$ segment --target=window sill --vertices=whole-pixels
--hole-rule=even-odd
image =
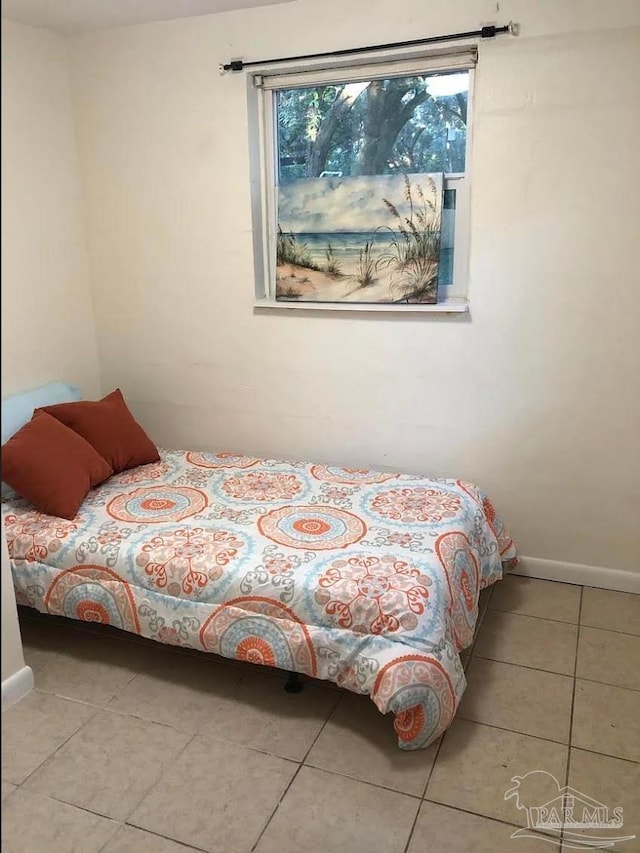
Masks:
[[[470,309],[467,299],[459,297],[450,297],[436,304],[400,304],[378,303],[352,303],[348,302],[334,303],[327,303],[278,300],[267,298],[255,299],[253,308],[260,309],[309,310],[317,311],[362,312],[373,312],[391,314],[401,313],[454,314],[468,313]]]

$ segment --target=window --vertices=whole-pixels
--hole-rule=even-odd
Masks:
[[[470,122],[470,107],[475,51],[467,49],[458,53],[364,66],[275,74],[263,73],[253,78],[261,99],[263,204],[261,218],[263,268],[257,294],[261,302],[291,305],[392,308],[407,306],[465,307],[467,273]]]

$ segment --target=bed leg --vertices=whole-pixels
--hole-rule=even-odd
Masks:
[[[284,687],[285,691],[289,693],[300,693],[303,689],[303,685],[299,678],[298,674],[295,672],[289,672],[287,681]]]

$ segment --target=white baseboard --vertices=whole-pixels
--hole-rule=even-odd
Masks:
[[[2,682],[2,712],[16,703],[30,692],[34,686],[34,679],[32,669],[26,665],[11,676]]]
[[[640,594],[640,573],[595,566],[523,556],[518,566],[513,570],[514,574],[536,578],[594,587],[611,590]]]

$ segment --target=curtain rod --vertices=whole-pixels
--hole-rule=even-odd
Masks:
[[[325,52],[272,59],[246,62],[240,59],[230,61],[220,65],[220,74],[230,71],[239,72],[249,67],[296,61],[346,56],[398,48],[412,47],[479,37],[485,39],[508,33],[514,35],[518,35],[519,25],[511,22],[503,26],[487,25],[478,30],[397,42]]]

